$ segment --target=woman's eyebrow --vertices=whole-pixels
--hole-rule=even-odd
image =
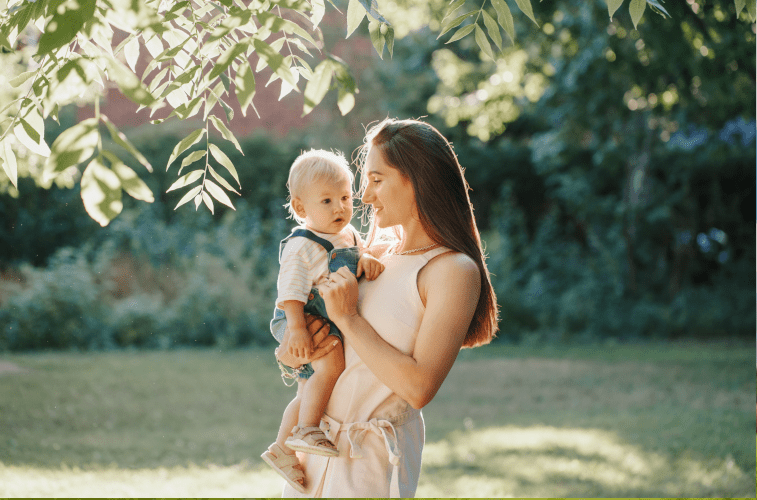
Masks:
[[[367,175],[379,175],[379,176],[383,175],[383,173],[379,171],[375,170],[371,170],[367,172]]]

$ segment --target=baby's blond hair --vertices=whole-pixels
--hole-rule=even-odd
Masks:
[[[289,192],[288,202],[285,206],[296,221],[301,224],[305,222],[296,213],[291,204],[291,200],[296,197],[301,197],[312,183],[324,181],[331,182],[349,181],[351,187],[354,182],[354,175],[350,169],[349,164],[343,154],[337,151],[315,150],[314,149],[303,153],[295,159],[290,169],[287,185]]]

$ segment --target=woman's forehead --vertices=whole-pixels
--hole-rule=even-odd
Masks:
[[[389,167],[384,160],[378,148],[372,146],[366,158],[366,175],[386,175]]]

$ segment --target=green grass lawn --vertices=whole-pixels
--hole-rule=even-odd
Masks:
[[[418,497],[755,497],[755,448],[751,437],[755,424],[754,344],[743,343],[723,344],[694,343],[600,346],[538,347],[496,345],[463,351],[440,392],[424,410],[428,438]],[[22,369],[0,372],[0,497],[214,497],[258,497],[279,495],[283,483],[258,457],[275,436],[282,410],[295,391],[282,385],[270,350],[250,349],[229,351],[193,350],[158,352],[0,354],[0,365]]]

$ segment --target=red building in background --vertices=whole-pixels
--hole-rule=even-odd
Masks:
[[[247,117],[243,116],[234,93],[234,85],[232,81],[230,95],[224,97],[225,102],[234,110],[234,116],[228,126],[237,137],[244,137],[262,129],[271,135],[283,137],[293,130],[300,130],[314,124],[327,124],[337,120],[344,120],[335,106],[327,108],[322,105],[314,109],[310,114],[303,116],[303,92],[307,81],[300,77],[299,86],[300,93],[292,92],[279,101],[281,81],[277,80],[266,87],[271,71],[267,68],[255,74],[256,91],[253,103],[259,115],[251,108],[247,108]],[[323,32],[327,45],[324,50],[344,59],[349,65],[359,84],[360,74],[375,61],[375,52],[369,40],[355,32],[348,40],[344,39],[346,28],[344,16],[332,11],[324,19],[319,27]],[[100,106],[101,112],[110,118],[119,128],[126,129],[149,124],[151,120],[167,117],[173,109],[169,105],[155,112],[151,118],[151,109],[138,110],[139,106],[123,95],[114,83],[110,83],[106,89]],[[144,45],[140,51],[140,57],[136,67],[136,75],[141,75],[151,57]],[[187,121],[187,128],[194,128],[201,119],[202,111]],[[93,115],[91,106],[79,110],[79,120]],[[225,113],[218,104],[212,113],[220,116]],[[119,41],[118,34],[114,38],[114,44],[120,43],[125,33]],[[251,59],[253,68],[256,62],[254,53]],[[314,67],[320,60],[314,60],[309,63]],[[360,101],[359,93],[356,97],[356,108]]]

